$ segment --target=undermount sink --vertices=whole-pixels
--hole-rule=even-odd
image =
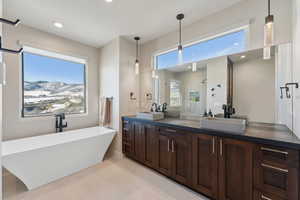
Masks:
[[[216,118],[212,118],[206,117],[208,118],[201,118],[200,123],[201,128],[214,130],[227,132],[236,133],[244,133],[247,124],[247,120],[243,119],[238,119]]]
[[[142,119],[155,120],[153,121],[157,120],[161,120],[164,119],[164,113],[160,112],[139,112],[136,117]]]

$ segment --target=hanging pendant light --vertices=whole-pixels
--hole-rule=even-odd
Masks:
[[[153,69],[152,74],[152,78],[156,78],[156,74],[155,69]]]
[[[193,62],[195,63],[192,63],[192,72],[197,72],[197,63]]]
[[[183,61],[183,53],[182,38],[182,21],[184,18],[184,14],[178,14],[176,17],[179,22],[179,37],[178,52],[179,63],[180,65]]]
[[[138,57],[139,57],[139,43],[140,37],[135,37],[134,39],[136,42],[136,55],[135,68],[135,72],[137,76],[139,73],[139,65],[140,65]]]
[[[271,5],[270,0],[268,0],[268,15],[265,19],[264,34],[264,59],[271,59],[271,48],[274,43],[274,15],[271,15],[270,11],[271,9]]]

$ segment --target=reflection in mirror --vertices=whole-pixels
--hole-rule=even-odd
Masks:
[[[182,65],[178,65],[162,69],[157,72],[158,78],[155,92],[157,101],[161,104],[166,102],[169,106],[168,115],[174,117],[178,117],[185,119],[197,120],[211,111],[214,116],[219,117],[226,117],[246,119],[250,122],[277,123],[289,124],[287,117],[282,114],[278,114],[279,109],[283,113],[288,113],[292,112],[290,103],[282,103],[291,101],[285,97],[280,99],[280,87],[289,80],[282,80],[288,77],[289,72],[285,72],[284,66],[289,62],[288,51],[288,47],[282,45],[277,47],[273,47],[271,53],[271,59],[263,60],[263,49],[258,49],[232,55],[219,57],[215,58]]]
[[[256,50],[247,52],[243,54],[239,54],[233,55],[228,57],[232,64],[233,72],[233,86],[232,90],[233,105],[236,110],[236,115],[244,116],[248,118],[248,120],[254,122],[275,123],[275,52],[273,47],[271,59],[265,60],[263,58],[263,49]]]

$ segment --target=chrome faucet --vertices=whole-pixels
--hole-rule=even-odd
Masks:
[[[64,125],[63,122],[64,119],[65,121],[65,113],[63,113],[55,115],[56,121],[56,133],[61,132],[63,132],[63,128],[66,128],[68,126],[67,121]]]

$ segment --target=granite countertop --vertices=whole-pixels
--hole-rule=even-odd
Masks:
[[[193,132],[198,133],[204,133],[212,135],[227,137],[245,140],[253,142],[258,142],[264,144],[271,145],[300,150],[300,139],[291,131],[287,127],[283,125],[270,124],[260,123],[249,123],[247,127],[245,132],[241,134],[226,132],[205,129],[201,128],[199,121],[185,120],[178,119],[174,118],[167,118],[163,120],[155,121],[148,120],[137,118],[134,116],[128,116],[122,118],[129,120],[141,121],[149,123],[155,125],[171,127]]]

